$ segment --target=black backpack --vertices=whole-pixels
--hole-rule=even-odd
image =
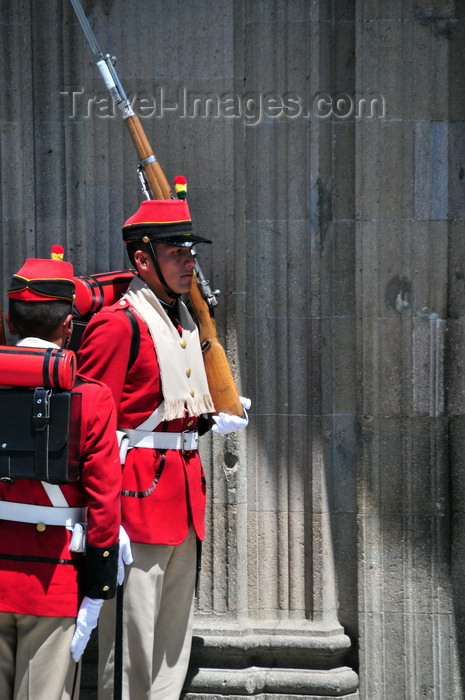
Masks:
[[[60,484],[78,480],[80,475],[79,462],[80,425],[82,395],[77,391],[70,390],[81,382],[76,379],[76,368],[75,355],[69,350],[0,346],[0,481],[13,481],[17,478],[34,479]]]

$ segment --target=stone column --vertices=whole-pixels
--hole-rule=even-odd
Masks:
[[[463,238],[463,185],[459,180],[464,151],[457,136],[464,131],[456,106],[460,94],[451,90],[455,72],[463,76],[463,19],[458,21],[459,3],[385,3],[357,2],[357,93],[362,97],[374,89],[385,97],[386,116],[381,122],[363,118],[357,125],[357,321],[359,456],[359,508],[360,674],[363,699],[436,697],[442,699],[463,697],[456,659],[454,608],[450,576],[450,483],[461,514],[461,472],[457,449],[449,453],[451,434],[458,438],[463,410],[463,392],[447,394],[456,382],[456,366],[449,366],[449,382],[445,382],[447,331],[455,331],[449,359],[459,357],[460,322],[450,322],[449,313],[459,317],[463,303],[457,295],[449,308],[448,284],[454,277],[448,266],[460,274],[463,245],[456,246],[459,227]],[[450,482],[449,455],[455,456],[454,481]],[[459,517],[459,531],[463,533],[463,516]],[[449,423],[450,409],[458,419]]]
[[[333,93],[331,61],[351,64],[354,18],[332,14],[328,3],[234,2],[235,87],[242,99],[249,98],[250,118],[235,125],[235,232],[237,341],[230,337],[228,348],[246,393],[253,401],[248,432],[225,438],[214,437],[204,456],[210,487],[209,536],[205,545],[201,595],[195,619],[195,635],[186,699],[257,696],[264,698],[357,697],[358,677],[345,661],[352,643],[340,623],[337,585],[342,566],[335,562],[336,545],[347,544],[355,561],[355,492],[344,468],[353,470],[354,298],[354,222],[337,224],[334,219],[353,220],[354,183],[346,179],[354,151],[353,121],[341,129],[330,114],[313,113],[314,92]],[[263,100],[270,94],[301,99],[301,113],[294,118],[264,114]],[[340,143],[343,168],[334,167],[333,137]],[[353,88],[353,74],[339,77],[346,92]],[[335,28],[343,39],[333,60]],[[341,588],[351,586],[347,578],[340,577]]]

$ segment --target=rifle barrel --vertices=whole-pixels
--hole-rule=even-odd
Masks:
[[[104,58],[102,51],[97,41],[89,22],[79,1],[80,0],[70,0],[73,7],[86,37],[93,53],[98,59]]]

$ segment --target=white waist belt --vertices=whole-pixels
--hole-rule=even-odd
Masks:
[[[0,519],[18,522],[37,524],[53,525],[69,527],[73,527],[76,523],[85,521],[86,517],[86,507],[64,507],[44,506],[4,501],[0,501]]]
[[[185,452],[198,449],[198,431],[185,431],[180,433],[168,432],[150,432],[137,429],[118,429],[122,432],[129,438],[129,448],[136,447],[140,448],[181,450]]]

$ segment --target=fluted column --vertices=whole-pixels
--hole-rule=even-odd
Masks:
[[[314,91],[333,92],[331,61],[344,65],[351,57],[354,25],[350,14],[334,16],[327,4],[298,3],[234,2],[235,89],[263,110],[253,125],[244,118],[234,124],[235,294],[226,300],[237,320],[236,336],[225,333],[240,383],[253,402],[248,432],[225,438],[213,437],[211,445],[203,447],[210,493],[208,536],[205,546],[201,596],[195,618],[195,635],[186,698],[241,697],[260,693],[274,698],[357,697],[358,677],[346,662],[352,643],[339,619],[340,601],[355,603],[349,577],[345,578],[338,556],[346,545],[355,557],[355,490],[347,472],[354,474],[353,404],[354,358],[354,249],[353,204],[354,190],[334,164],[334,137],[341,145],[345,168],[353,162],[354,138],[353,124],[340,126],[331,116],[314,112]],[[300,115],[273,118],[263,105],[268,94],[300,100]],[[337,57],[332,55],[335,26],[344,38]],[[343,615],[354,623],[354,611]]]

